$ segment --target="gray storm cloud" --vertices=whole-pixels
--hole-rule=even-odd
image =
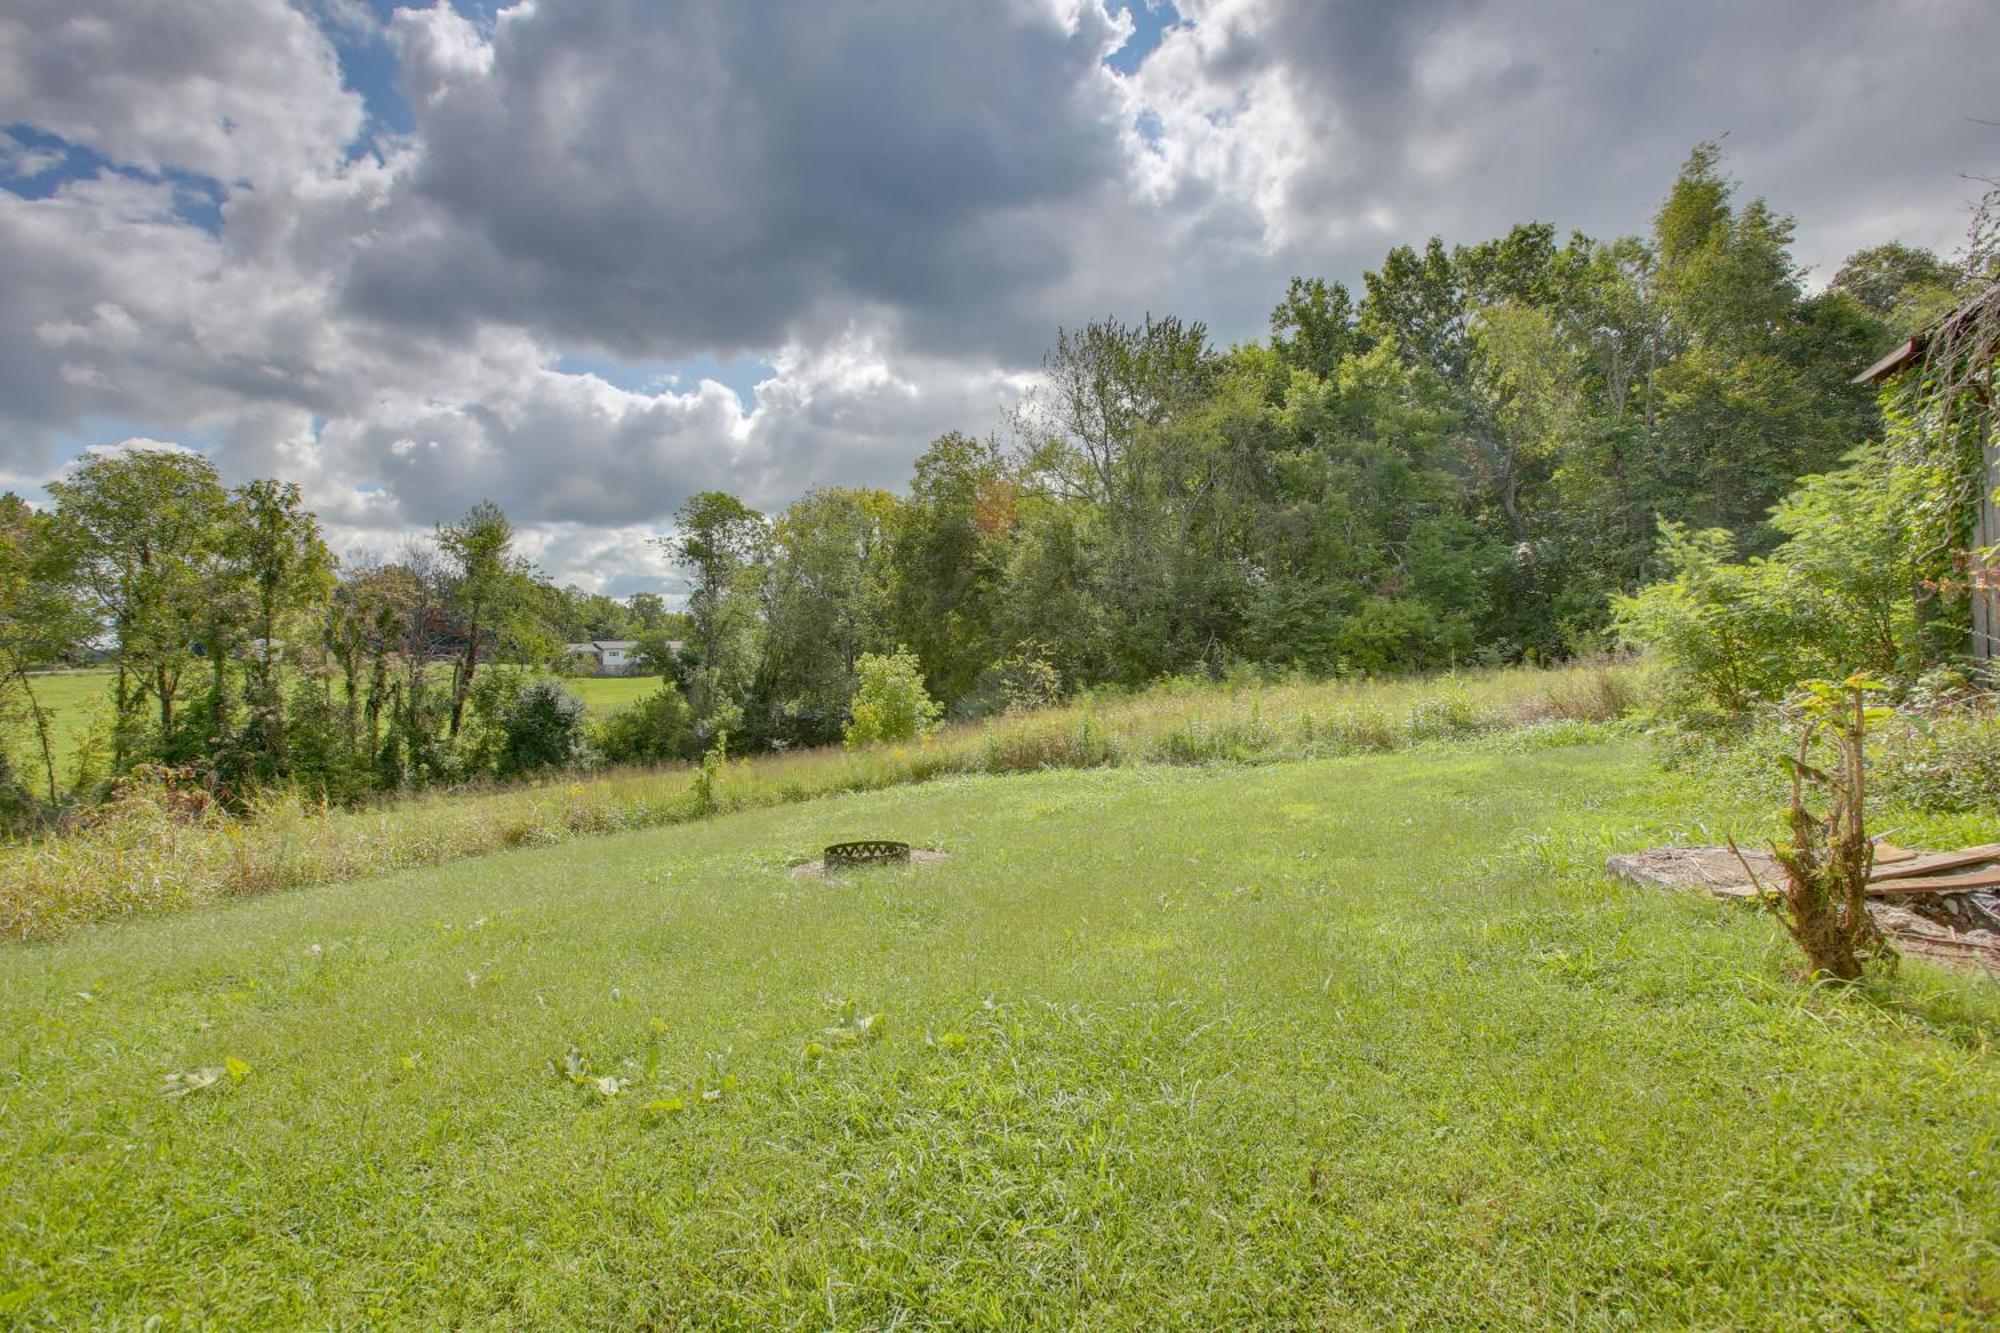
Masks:
[[[341,533],[380,545],[490,495],[518,516],[556,572],[606,584],[692,489],[721,486],[773,507],[820,483],[893,484],[937,431],[996,429],[1060,324],[1165,310],[1207,320],[1221,340],[1253,337],[1292,272],[1354,279],[1396,241],[1475,240],[1532,217],[1603,234],[1640,230],[1691,144],[1721,135],[1745,187],[1800,218],[1800,257],[1827,272],[1849,250],[1893,236],[1946,247],[1963,227],[1968,173],[2000,169],[2000,98],[1990,78],[2000,7],[1977,0],[1781,0],[1759,5],[1428,0],[1398,5],[1278,0],[1194,0],[1134,74],[1106,66],[1130,25],[1092,0],[849,6],[541,0],[478,23],[441,4],[376,20],[355,5],[274,0],[23,0],[0,15],[0,124],[21,131],[0,147],[6,179],[60,182],[0,190],[0,475],[43,476],[108,431],[195,442],[235,477],[275,471],[300,479]],[[576,352],[654,364],[749,355],[776,368],[751,405],[714,382],[632,390],[558,365]],[[396,60],[411,130],[372,138],[335,44],[362,32]]]

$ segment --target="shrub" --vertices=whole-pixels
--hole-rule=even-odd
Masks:
[[[1876,765],[1876,786],[1887,797],[1916,808],[1945,812],[1960,812],[1991,809],[2000,798],[2000,715],[1961,707],[1933,718],[1911,713],[1900,717],[1900,726],[1880,732],[1880,750]]]
[[[463,729],[455,745],[452,763],[456,776],[473,777],[486,773],[511,771],[507,757],[511,717],[520,698],[534,678],[524,670],[489,667],[477,675],[469,690]]]
[[[532,681],[519,691],[503,718],[504,742],[500,763],[503,773],[518,774],[548,769],[583,766],[591,758],[586,735],[587,709],[580,699],[558,681],[544,678]]]
[[[696,748],[692,711],[678,689],[670,682],[663,682],[660,689],[608,718],[601,729],[599,745],[606,762],[626,764],[651,764],[693,757]]]
[[[11,834],[31,824],[35,810],[35,801],[16,773],[15,766],[4,748],[0,746],[0,834]]]
[[[889,655],[864,654],[857,660],[856,671],[859,681],[844,734],[845,745],[852,747],[885,741],[906,741],[926,736],[936,729],[942,711],[924,688],[920,664],[914,654],[902,648]]]
[[[301,680],[290,693],[286,731],[291,779],[302,791],[344,805],[360,804],[375,788],[375,777],[365,752],[365,735],[351,741],[347,731],[347,715],[311,680]]]
[[[1454,739],[1475,735],[1488,728],[1487,724],[1473,704],[1461,690],[1418,700],[1411,709],[1406,726],[1407,734],[1415,741]]]
[[[1807,718],[1794,754],[1788,757],[1791,785],[1788,819],[1790,846],[1772,846],[1786,881],[1778,892],[1768,892],[1746,860],[1737,855],[1763,900],[1772,908],[1804,954],[1813,973],[1844,984],[1859,980],[1870,959],[1893,964],[1896,954],[1866,909],[1865,898],[1873,851],[1864,829],[1865,779],[1864,742],[1867,723],[1886,715],[1886,710],[1867,707],[1864,694],[1880,686],[1857,674],[1840,682],[1806,681],[1804,709]],[[1815,739],[1822,730],[1832,741],[1833,763],[1813,765]],[[1808,808],[1807,787],[1817,788],[1827,800],[1828,810],[1820,815]]]
[[[1671,577],[1614,602],[1614,617],[1623,640],[1654,650],[1669,669],[1670,703],[1686,714],[1710,710],[1733,716],[1760,702],[1779,701],[1805,678],[1839,676],[1856,669],[1887,676],[1918,671],[1925,657],[1921,600],[1944,573],[1936,552],[1921,556],[1911,514],[1923,510],[1924,481],[1876,449],[1868,449],[1841,471],[1808,477],[1773,511],[1772,526],[1787,538],[1768,558],[1734,562],[1734,538],[1724,529],[1696,531],[1662,520],[1660,553]]]
[[[1671,578],[1614,601],[1614,616],[1625,641],[1654,650],[1667,667],[1670,704],[1684,712],[1707,709],[1734,716],[1758,701],[1779,698],[1801,677],[1814,674],[1819,659],[1801,662],[1801,648],[1811,640],[1811,619],[1802,614],[1783,567],[1765,559],[1733,564],[1734,538],[1726,529],[1692,531],[1678,524],[1661,521],[1661,556],[1672,572]]]

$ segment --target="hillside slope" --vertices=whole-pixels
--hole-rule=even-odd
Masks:
[[[946,779],[224,905],[0,951],[0,1029],[13,1034],[0,1092],[0,1310],[33,1326],[137,1322],[154,1313],[232,1325],[860,1326],[905,1320],[1015,1326],[1231,1326],[1247,1318],[1379,1325],[1752,1324],[1987,1322],[2000,1299],[2000,1000],[1919,967],[1873,995],[1829,999],[1786,982],[1787,946],[1754,914],[1606,883],[1600,858],[1708,816],[1692,788],[1629,746]],[[947,848],[943,864],[816,881],[790,871],[826,841],[872,834]]]

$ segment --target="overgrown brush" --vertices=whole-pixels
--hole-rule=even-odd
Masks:
[[[514,787],[428,793],[370,808],[343,810],[285,789],[266,790],[236,814],[213,806],[169,771],[140,774],[86,822],[58,834],[0,847],[0,936],[51,937],[83,924],[185,907],[229,897],[373,875],[514,847],[548,845],[595,834],[685,822],[718,813],[919,782],[946,776],[1156,763],[1263,762],[1392,750],[1562,719],[1610,720],[1630,695],[1630,664],[1598,664],[1550,670],[1521,668],[1445,678],[1204,685],[1179,682],[1128,696],[1087,698],[1067,705],[953,726],[918,741],[729,759],[719,747],[698,766],[614,770]]]
[[[1790,794],[1787,817],[1790,845],[1771,848],[1785,875],[1781,892],[1768,890],[1739,851],[1737,857],[1765,903],[1772,908],[1804,954],[1812,973],[1843,983],[1858,981],[1869,961],[1893,962],[1896,954],[1866,909],[1866,890],[1873,863],[1873,848],[1864,827],[1866,724],[1887,717],[1887,710],[1867,707],[1864,693],[1877,685],[1858,675],[1841,682],[1813,681],[1805,684],[1804,718],[1795,752],[1789,756]],[[1813,765],[1814,742],[1823,731],[1832,744],[1832,762],[1826,769]],[[1807,788],[1819,791],[1828,803],[1824,815],[1809,809]]]

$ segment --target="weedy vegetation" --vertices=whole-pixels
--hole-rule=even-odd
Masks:
[[[1639,667],[1613,663],[1548,670],[1522,668],[1419,680],[1215,684],[1176,680],[1139,694],[1092,696],[1066,706],[956,725],[911,742],[730,759],[719,745],[697,766],[615,770],[481,792],[426,793],[357,810],[342,809],[284,788],[267,789],[244,810],[228,809],[158,769],[141,772],[79,826],[49,836],[0,846],[0,935],[48,937],[87,923],[198,905],[237,896],[363,877],[526,845],[547,845],[602,833],[674,824],[723,812],[932,780],[947,775],[1162,763],[1251,762],[1393,750],[1421,741],[1516,728],[1589,729],[1611,724],[1637,696]]]

